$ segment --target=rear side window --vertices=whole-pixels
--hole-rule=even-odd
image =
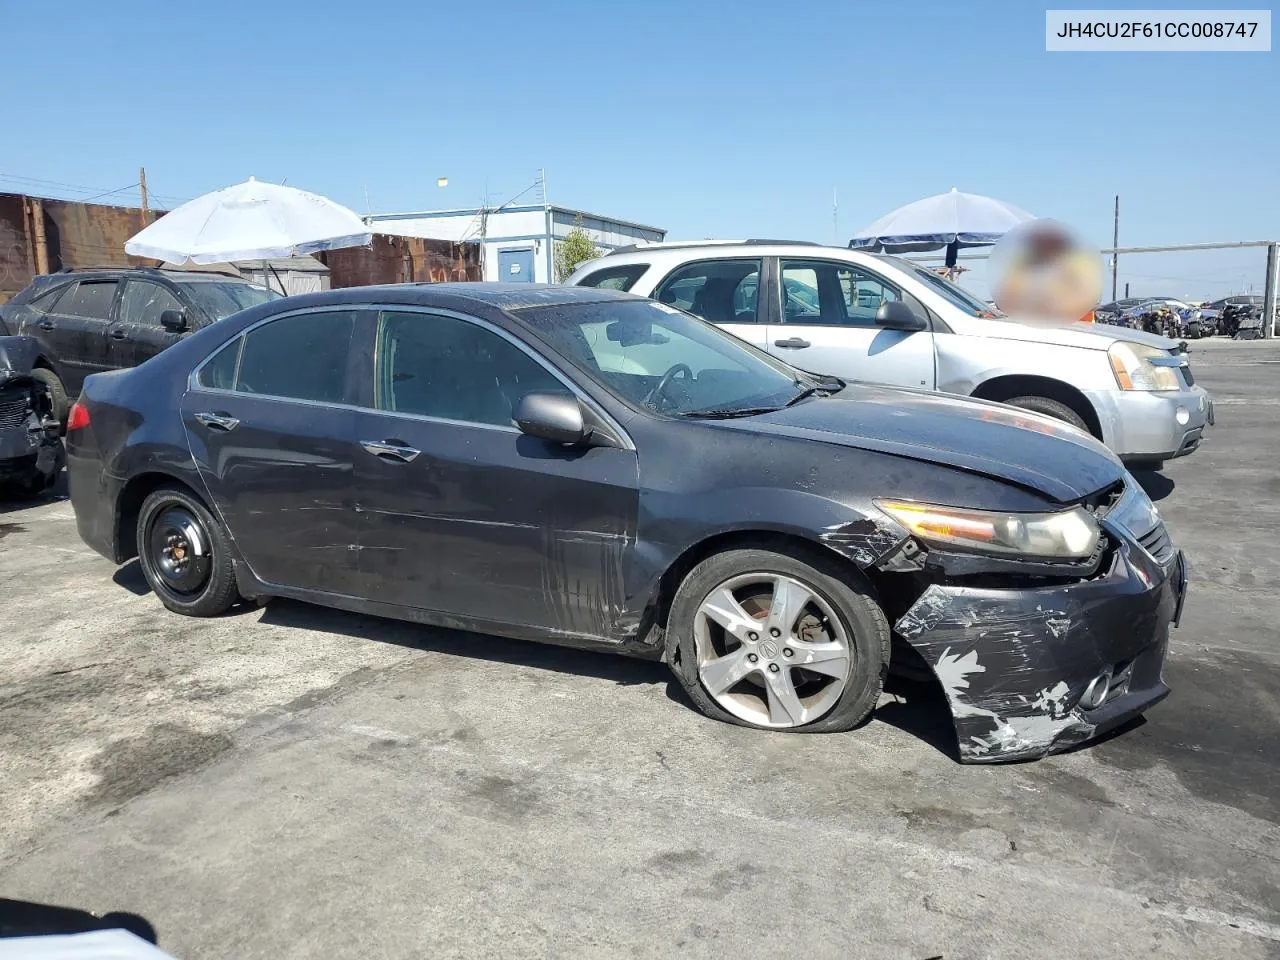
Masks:
[[[578,282],[578,286],[584,286],[623,291],[629,291],[634,284],[649,268],[649,264],[634,264],[629,265],[609,267],[597,270],[585,276]]]
[[[56,311],[64,315],[103,320],[109,319],[112,304],[118,283],[112,279],[109,281],[81,281],[59,298]]]
[[[713,323],[753,323],[757,320],[760,259],[745,260],[711,260],[688,264],[670,274],[654,294],[656,299],[694,314]]]
[[[333,403],[344,402],[347,363],[355,327],[356,311],[319,311],[281,318],[254,329],[244,336],[234,383],[235,391],[284,398]],[[205,377],[225,379],[231,360],[224,356],[229,350],[225,347],[201,373],[200,383],[213,386]]]
[[[198,380],[202,386],[215,389],[234,390],[241,349],[245,338],[239,337],[226,346],[201,368]]]

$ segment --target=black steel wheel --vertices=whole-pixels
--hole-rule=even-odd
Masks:
[[[139,561],[149,585],[167,609],[190,616],[214,616],[225,612],[238,598],[229,542],[221,525],[207,508],[187,490],[175,486],[157,489],[145,499],[139,512],[137,531]]]

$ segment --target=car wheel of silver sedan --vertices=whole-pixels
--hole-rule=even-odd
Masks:
[[[801,551],[801,558],[763,550],[735,550],[709,557],[690,572],[673,603],[669,628],[677,631],[675,672],[696,704],[712,717],[766,729],[828,731],[849,729],[865,718],[879,695],[888,661],[889,630],[886,619],[855,569],[815,551]]]

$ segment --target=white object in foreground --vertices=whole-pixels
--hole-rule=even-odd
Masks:
[[[67,935],[41,936],[0,939],[0,960],[174,960],[171,956],[129,932],[121,929],[114,929]]]
[[[250,180],[196,198],[174,209],[125,243],[126,254],[157,259],[176,264],[192,263],[203,264],[280,258],[370,244],[372,235],[368,226],[351,210],[324,197],[294,188]]]

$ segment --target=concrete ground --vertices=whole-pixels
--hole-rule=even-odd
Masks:
[[[1013,766],[962,767],[950,759],[938,704],[885,697],[872,722],[849,735],[764,735],[701,718],[657,664],[418,627],[284,602],[206,622],[164,612],[133,565],[117,570],[80,544],[68,502],[0,506],[0,895],[98,910],[134,910],[156,925],[162,947],[178,958],[573,956],[1042,957],[1053,956],[1280,957],[1280,457],[1280,346],[1193,344],[1193,369],[1217,399],[1218,424],[1198,453],[1144,479],[1191,560],[1191,596],[1166,669],[1173,696],[1119,736],[1067,755]]]

